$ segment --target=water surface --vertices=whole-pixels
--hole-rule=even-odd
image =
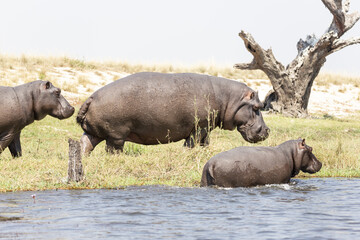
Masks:
[[[185,188],[162,186],[129,187],[117,190],[62,190],[55,191],[0,193],[0,239],[190,239],[360,239],[360,179],[326,178],[314,179],[297,179],[288,184],[248,188],[223,189],[211,188]],[[35,194],[35,199],[31,198]]]

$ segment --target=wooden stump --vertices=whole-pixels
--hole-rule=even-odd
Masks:
[[[83,168],[82,170],[81,153],[81,149],[80,142],[69,138],[68,142],[69,144],[69,153],[68,172],[68,182],[74,181],[77,182],[82,181],[84,177]]]

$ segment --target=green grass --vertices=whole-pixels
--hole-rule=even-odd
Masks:
[[[105,152],[105,142],[99,144],[91,155],[82,159],[85,173],[85,180],[79,183],[67,183],[68,147],[68,138],[79,139],[82,134],[82,130],[75,122],[75,117],[61,121],[50,117],[28,126],[23,130],[21,139],[23,148],[23,157],[14,160],[7,149],[0,155],[0,191],[39,190],[65,188],[115,188],[130,185],[138,185],[161,184],[191,187],[199,185],[202,169],[205,162],[217,153],[242,145],[253,145],[274,146],[290,139],[305,138],[308,145],[313,147],[313,152],[323,164],[321,171],[314,175],[302,173],[297,177],[307,177],[311,176],[324,177],[360,177],[360,155],[358,151],[360,144],[360,122],[355,119],[295,119],[274,115],[264,115],[265,120],[271,131],[269,138],[259,144],[252,144],[245,142],[237,131],[225,131],[217,129],[211,133],[210,146],[204,148],[197,145],[194,149],[183,148],[183,141],[168,144],[149,146],[139,145],[127,142],[124,153],[117,155],[110,155]]]
[[[124,153],[119,155],[110,155],[105,152],[105,142],[101,143],[89,157],[83,157],[83,163],[85,174],[85,180],[80,183],[66,183],[67,177],[68,153],[68,138],[79,139],[82,134],[82,130],[75,122],[75,116],[68,119],[62,121],[49,117],[28,126],[23,130],[21,138],[23,150],[23,157],[14,160],[7,149],[0,155],[0,191],[37,190],[64,188],[114,188],[126,185],[159,184],[165,184],[179,186],[198,186],[200,180],[202,168],[206,161],[217,153],[242,145],[253,145],[244,141],[239,133],[235,131],[223,131],[216,129],[211,133],[210,146],[203,148],[198,146],[193,149],[182,148],[183,141],[164,145],[148,146],[126,143]],[[56,86],[59,76],[55,74],[58,67],[65,68],[74,79],[62,84],[62,90],[78,94],[77,85],[88,85],[90,80],[81,75],[92,71],[95,75],[110,74],[115,81],[123,73],[133,73],[143,71],[172,72],[196,72],[246,81],[252,79],[268,81],[266,75],[260,71],[241,71],[228,67],[204,66],[179,67],[168,64],[158,64],[148,65],[123,62],[92,62],[64,57],[40,57],[23,55],[19,57],[0,55],[0,85],[12,86],[38,79],[51,80]],[[290,139],[305,138],[308,145],[314,147],[314,153],[323,164],[321,171],[314,175],[300,174],[299,177],[317,176],[322,177],[360,177],[360,122],[356,119],[337,119],[329,115],[323,116],[318,119],[295,119],[274,115],[264,115],[265,120],[271,131],[269,138],[262,142],[254,145],[274,146]],[[360,86],[360,78],[325,74],[320,74],[316,80],[319,85],[340,84],[350,84],[356,87]]]

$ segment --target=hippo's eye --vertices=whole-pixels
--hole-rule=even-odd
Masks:
[[[55,92],[54,90],[54,94],[58,97],[60,97],[61,90],[60,92],[60,90],[56,90]]]

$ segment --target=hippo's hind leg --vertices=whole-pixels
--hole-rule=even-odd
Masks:
[[[200,187],[213,186],[215,185],[215,180],[213,176],[214,175],[213,170],[213,166],[210,166],[208,162],[204,165],[204,166],[201,179],[200,186]]]
[[[105,150],[109,153],[114,154],[114,153],[118,154],[123,151],[125,141],[130,133],[130,126],[124,124],[115,132],[110,133],[106,139],[106,148]]]
[[[13,139],[10,143],[8,147],[11,153],[11,154],[14,158],[16,157],[20,157],[22,156],[22,152],[20,140],[20,133],[22,132],[16,133]]]
[[[185,139],[184,146],[186,147],[193,148],[198,142],[200,145],[201,146],[207,146],[211,143],[210,142],[208,131],[206,128],[202,128],[197,131],[194,130],[190,135],[190,136]]]
[[[106,142],[106,151],[109,153],[114,154],[114,153],[118,154],[123,151],[125,140],[121,140],[107,139]]]
[[[102,141],[104,140],[99,138],[98,138],[86,133],[84,133],[81,138],[80,141],[81,149],[81,153],[84,155],[89,155],[90,153],[95,147],[97,145]]]

